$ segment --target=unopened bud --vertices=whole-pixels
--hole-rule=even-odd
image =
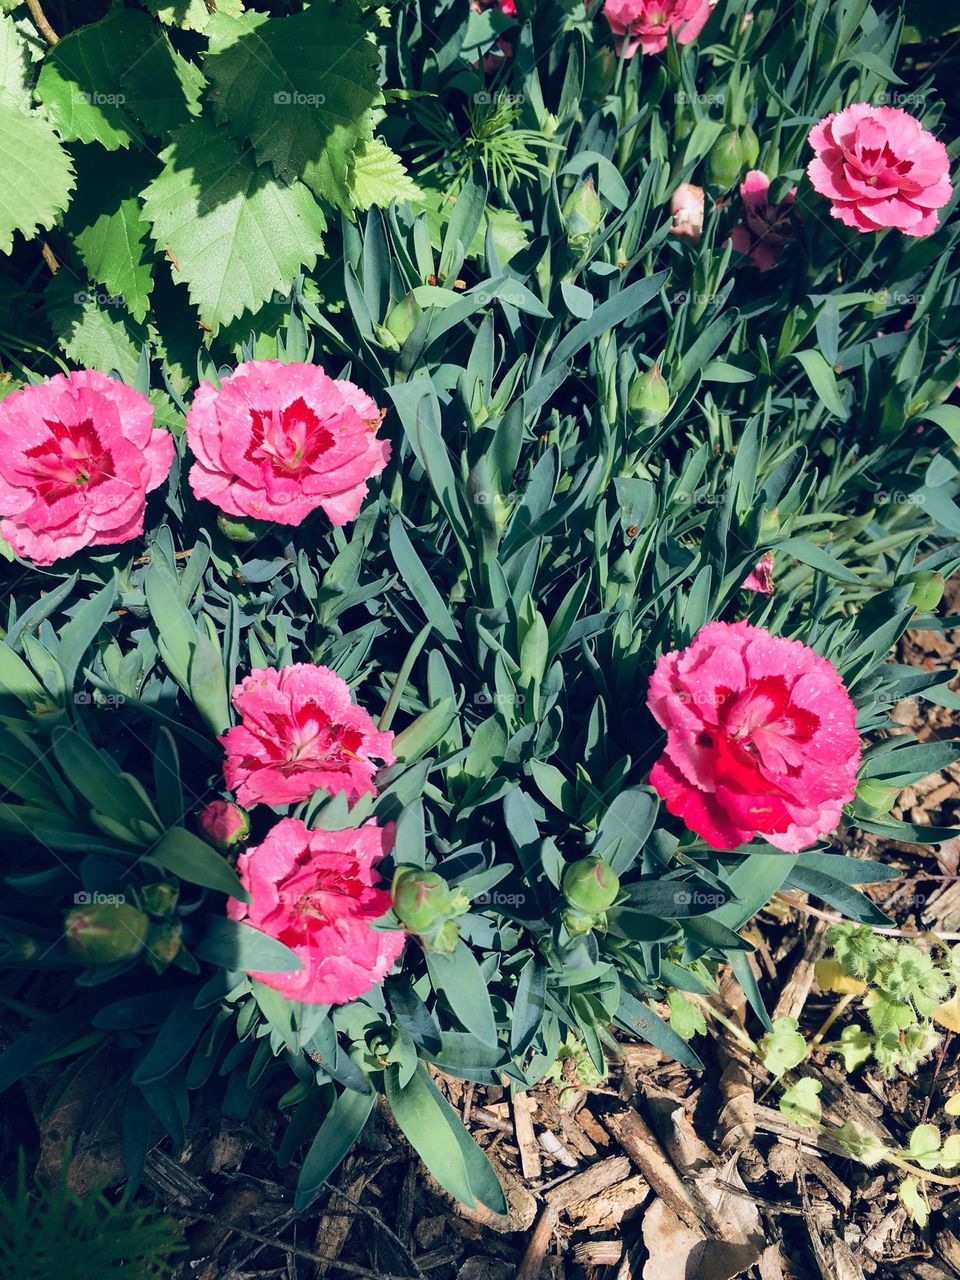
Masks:
[[[562,877],[562,891],[568,903],[584,913],[591,914],[605,911],[615,901],[620,889],[619,878],[610,866],[601,858],[593,856],[578,861],[567,867]]]
[[[706,177],[708,186],[723,192],[730,190],[740,179],[745,169],[755,164],[759,154],[759,144],[755,134],[748,125],[741,130],[732,129],[720,136],[710,149],[706,161]]]
[[[654,364],[651,368],[635,378],[630,386],[628,398],[628,409],[636,424],[642,427],[656,426],[663,420],[670,408],[670,389],[660,370],[659,364]]]
[[[230,515],[221,511],[217,517],[217,525],[221,533],[233,542],[246,543],[254,542],[262,536],[267,527],[263,522]]]
[[[680,184],[671,196],[672,234],[695,243],[701,239],[704,221],[705,195],[702,187],[691,184]]]
[[[945,581],[942,573],[931,571],[920,571],[912,575],[913,588],[907,602],[918,611],[925,612],[934,610],[939,604],[943,596]]]
[[[413,331],[422,313],[422,309],[411,291],[404,298],[393,306],[386,317],[385,328],[401,347]]]
[[[219,848],[225,850],[232,848],[246,840],[250,832],[250,820],[247,811],[231,801],[216,800],[209,803],[200,814],[199,824],[205,838]]]
[[[132,905],[124,903],[96,903],[89,906],[76,907],[67,914],[65,921],[65,940],[68,949],[74,957],[89,965],[106,965],[133,958],[141,951],[150,926],[147,916]]]
[[[395,877],[392,888],[392,903],[395,914],[408,930],[422,935],[451,914],[451,895],[449,887],[438,873],[420,870],[400,869]]]
[[[572,247],[584,247],[601,224],[603,216],[601,202],[591,176],[579,184],[566,199],[562,211],[568,242]]]
[[[856,790],[856,798],[857,806],[863,810],[877,816],[881,816],[888,813],[899,794],[899,788],[871,779],[864,779],[858,782]]]

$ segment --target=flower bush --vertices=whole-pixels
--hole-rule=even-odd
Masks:
[[[258,4],[79,3],[63,31],[37,29],[35,7],[3,3],[0,201],[0,506],[5,594],[0,649],[0,808],[5,894],[0,933],[7,994],[25,1026],[0,1059],[0,1085],[107,1045],[121,1075],[131,1186],[158,1134],[181,1146],[196,1100],[242,1119],[262,1100],[289,1121],[277,1158],[296,1169],[296,1207],[308,1206],[384,1095],[399,1126],[452,1195],[502,1212],[503,1191],[428,1070],[527,1089],[575,1052],[601,1076],[621,1034],[641,1036],[695,1069],[701,1059],[669,1019],[667,995],[711,992],[728,964],[761,1025],[771,1025],[750,968],[745,923],[783,887],[807,893],[860,925],[886,919],[859,888],[888,869],[843,853],[849,829],[933,844],[958,835],[890,817],[896,792],[954,759],[954,745],[889,733],[892,704],[916,696],[953,705],[946,676],[889,660],[908,625],[936,628],[943,583],[960,564],[956,191],[948,172],[958,150],[930,84],[890,108],[903,13],[870,0],[802,4],[462,5]]]

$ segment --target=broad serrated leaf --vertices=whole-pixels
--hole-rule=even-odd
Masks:
[[[118,172],[116,165],[100,147],[81,148],[76,158],[79,188],[67,214],[66,224],[91,279],[101,284],[108,295],[121,297],[135,320],[145,320],[153,283],[152,246],[149,241],[149,226],[142,220],[139,192],[156,170],[154,162],[145,156],[131,155]]]
[[[243,0],[217,0],[217,4],[208,0],[162,0],[145,0],[147,6],[165,25],[174,26],[193,31],[203,31],[216,13],[221,13],[236,16],[243,12]]]
[[[161,154],[165,170],[145,189],[143,210],[159,250],[168,253],[175,281],[185,283],[203,321],[213,326],[228,322],[247,310],[254,311],[277,291],[287,290],[302,266],[314,267],[326,222],[314,198],[302,183],[283,186],[257,165],[254,156],[205,121],[196,121],[174,132],[172,145]]]
[[[74,181],[70,159],[47,120],[37,113],[24,113],[15,105],[0,100],[0,253],[11,252],[14,232],[19,231],[28,239],[39,229],[49,228],[67,204]]]
[[[28,53],[14,20],[5,14],[0,13],[0,104],[10,105],[22,111],[29,111],[31,99]]]
[[[330,0],[316,0],[306,11],[279,19],[251,13],[238,20],[218,13],[209,26],[210,48],[203,64],[212,85],[216,113],[229,132],[252,141],[258,161],[271,165],[276,176],[287,183],[302,179],[313,192],[345,210],[351,206],[350,167],[359,144],[371,137],[369,110],[378,100],[379,51],[369,39],[356,0],[334,5]]]
[[[349,180],[353,203],[359,209],[366,210],[374,205],[385,207],[393,200],[418,200],[423,193],[406,171],[400,158],[378,137],[368,141],[362,141],[356,150]]]
[[[114,369],[128,382],[135,378],[146,333],[134,323],[118,299],[98,290],[95,286],[85,286],[65,271],[60,271],[49,283],[46,290],[46,305],[47,317],[58,344],[65,354],[77,365],[109,372]]]

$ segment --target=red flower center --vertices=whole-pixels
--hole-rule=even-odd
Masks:
[[[30,460],[30,469],[35,479],[37,494],[47,500],[65,496],[79,489],[87,491],[113,475],[112,457],[103,447],[91,420],[77,425],[69,425],[56,421],[45,422],[51,433],[51,439],[24,452],[24,457]]]
[[[301,396],[283,409],[253,410],[252,415],[253,423],[252,440],[247,452],[248,459],[257,462],[269,461],[275,473],[293,476],[313,465],[319,457],[333,447],[334,438]]]

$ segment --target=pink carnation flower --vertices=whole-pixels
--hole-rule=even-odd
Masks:
[[[121,544],[143,533],[146,494],[160,485],[169,473],[175,448],[168,432],[152,428],[153,409],[146,396],[96,370],[83,370],[54,376],[42,384],[27,386],[2,400],[0,413],[0,531],[17,553],[40,565],[48,565],[88,547]]]
[[[353,830],[311,831],[299,819],[283,818],[271,830],[262,844],[240,855],[236,863],[242,884],[252,898],[249,904],[229,899],[227,915],[285,943],[299,958],[303,967],[296,971],[250,974],[290,999],[308,1003],[338,1004],[360,997],[386,976],[406,944],[403,931],[375,932],[370,925],[390,908],[390,894],[381,884],[376,865],[393,847],[394,823],[379,827],[372,820]]]
[[[302,801],[321,788],[333,794],[344,790],[349,803],[376,790],[372,779],[378,767],[374,759],[393,765],[392,732],[379,732],[369,714],[352,701],[348,684],[328,667],[296,663],[278,670],[271,668],[255,670],[234,688],[231,701],[243,720],[219,739],[226,751],[224,773],[227,787],[236,792],[239,803],[281,805]]]
[[[243,363],[217,387],[202,383],[187,414],[187,440],[197,460],[190,473],[190,483],[196,498],[207,499],[232,516],[256,518],[286,525],[298,525],[319,506],[333,523],[340,526],[355,518],[367,491],[367,480],[383,471],[390,454],[390,444],[375,437],[383,415],[369,396],[351,382],[333,380],[318,366],[300,363],[285,364],[273,359]]]
[[[698,37],[711,13],[711,0],[605,0],[603,11],[615,36],[619,37],[618,50],[628,59],[633,57],[639,47],[644,54],[659,53],[667,47],[669,33],[673,32],[676,42],[682,46]]]
[[[773,594],[774,586],[773,572],[774,568],[774,561],[772,552],[765,552],[753,569],[746,577],[741,585],[741,589],[753,591],[769,596]]]
[[[770,270],[776,263],[784,246],[794,238],[795,203],[797,191],[795,187],[788,192],[783,201],[774,204],[768,203],[770,179],[760,171],[750,170],[739,187],[743,209],[744,221],[736,226],[731,233],[731,242],[735,251],[751,258],[755,266],[762,272]]]
[[[812,129],[808,139],[816,154],[806,170],[815,189],[832,200],[831,216],[865,233],[893,227],[913,236],[928,235],[938,228],[937,210],[947,203],[952,193],[947,149],[913,117],[899,108],[858,103],[825,118]]]
[[[699,631],[687,649],[662,655],[650,681],[647,704],[659,724],[667,730],[667,747],[650,774],[650,782],[666,802],[667,808],[715,849],[732,849],[758,835],[773,846],[791,853],[806,848],[838,825],[844,804],[853,798],[861,750],[854,706],[834,665],[800,642],[779,637],[745,623],[712,622]]]

